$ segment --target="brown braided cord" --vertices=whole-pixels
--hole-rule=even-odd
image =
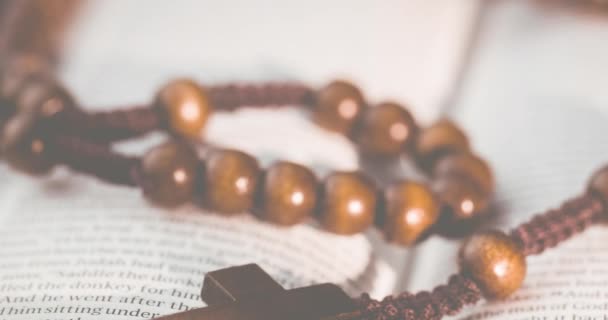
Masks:
[[[436,287],[432,292],[421,292],[415,295],[404,293],[395,297],[390,296],[380,301],[371,299],[365,294],[359,299],[360,305],[360,318],[367,320],[439,320],[445,315],[453,315],[457,313],[466,305],[475,303],[481,299],[481,292],[476,284],[471,279],[464,275],[459,274],[451,277],[448,284]],[[601,220],[606,210],[602,201],[592,194],[585,194],[566,202],[560,207],[535,216],[530,222],[520,225],[511,232],[511,236],[521,247],[525,255],[538,254],[549,248],[553,247],[585,229],[589,226]]]
[[[130,108],[90,113],[75,112],[70,114],[66,121],[69,134],[77,135],[92,141],[105,143],[127,139],[143,135],[158,129],[162,126],[157,112],[148,106],[136,106]]]
[[[389,296],[380,301],[371,299],[368,294],[363,294],[358,301],[360,309],[357,313],[360,319],[369,320],[438,320],[447,315],[453,315],[459,312],[464,306],[477,303],[481,298],[481,292],[477,285],[469,278],[460,274],[452,275],[447,284],[438,286],[430,292],[426,291],[420,292],[416,294],[404,293],[397,296]]]
[[[219,110],[232,111],[241,107],[253,106],[270,107],[293,105],[309,105],[312,103],[313,91],[308,87],[298,83],[293,83],[287,82],[283,83],[277,82],[278,83],[256,84],[232,84],[213,86],[208,88],[207,90],[214,107]]]
[[[539,214],[527,223],[523,224],[516,228],[511,232],[511,236],[521,247],[525,255],[533,255],[542,253],[546,249],[551,248],[564,241],[576,234],[581,232],[589,226],[600,220],[604,212],[604,207],[601,201],[591,194],[586,194],[565,202],[560,208],[550,210],[543,214]]]
[[[105,143],[137,137],[162,128],[164,125],[158,112],[151,106],[136,106],[129,108],[89,113],[78,112],[71,114],[66,122],[70,132],[92,141]],[[272,107],[294,105],[311,105],[313,97],[312,90],[304,85],[293,83],[277,83],[263,84],[232,84],[212,86],[207,89],[212,104],[216,110],[225,111],[233,111],[242,107]]]
[[[133,174],[139,164],[139,159],[134,157],[130,157],[114,152],[107,146],[90,143],[76,137],[62,136],[58,136],[53,139],[52,144],[52,156],[54,160],[67,166],[76,171],[92,175],[103,180],[111,183],[132,186],[136,186],[137,182]]]

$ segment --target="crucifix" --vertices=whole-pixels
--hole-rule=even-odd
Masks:
[[[156,320],[339,320],[356,319],[357,304],[344,291],[337,286],[329,283],[309,286],[290,290],[286,290],[256,264],[250,264],[242,266],[232,267],[211,272],[206,275],[203,286],[201,296],[207,307],[192,310],[160,318]]]

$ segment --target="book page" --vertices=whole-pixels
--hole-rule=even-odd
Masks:
[[[592,172],[608,161],[608,94],[597,85],[608,80],[605,72],[607,43],[596,40],[608,36],[608,23],[601,24],[596,20],[589,22],[565,15],[549,15],[527,2],[503,1],[490,11],[474,64],[465,84],[461,102],[453,110],[453,114],[463,125],[473,141],[475,149],[488,159],[496,174],[497,186],[494,216],[486,227],[507,231],[528,220],[535,214],[560,205],[565,200],[582,193]],[[608,316],[608,273],[607,256],[608,230],[604,225],[598,225],[553,249],[527,259],[528,271],[523,287],[506,301],[481,302],[455,319],[602,320]],[[445,281],[450,274],[457,271],[456,258],[460,241],[435,237],[417,249],[415,272],[407,288],[414,290],[427,290]]]
[[[287,289],[325,282],[338,283],[352,296],[368,290],[390,290],[394,280],[391,270],[375,258],[368,240],[362,235],[347,237],[333,235],[307,225],[301,225],[291,228],[279,228],[257,221],[247,214],[228,218],[190,207],[169,211],[150,207],[135,190],[107,185],[67,172],[57,172],[51,177],[39,180],[17,175],[3,166],[0,170],[2,180],[0,229],[0,319],[145,319],[203,306],[200,295],[204,273],[215,269],[257,262]]]

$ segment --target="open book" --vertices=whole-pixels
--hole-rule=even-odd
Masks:
[[[433,236],[416,247],[405,249],[383,244],[377,231],[345,238],[326,233],[309,224],[284,229],[259,222],[247,214],[228,218],[190,206],[171,211],[149,207],[136,190],[104,184],[87,177],[60,170],[45,179],[23,177],[0,165],[0,320],[145,319],[203,306],[199,295],[205,271],[252,262],[257,263],[288,289],[323,282],[337,283],[354,296],[366,291],[376,298],[403,290],[427,290],[444,281],[457,270],[456,257],[460,241]],[[608,158],[608,129],[605,115],[608,96],[597,95],[603,88],[586,92],[560,82],[560,91],[551,90],[556,74],[570,82],[579,70],[571,67],[542,76],[531,73],[526,60],[533,60],[542,69],[547,48],[564,46],[570,39],[549,32],[556,23],[576,32],[605,34],[605,30],[560,17],[547,18],[526,4],[510,2],[491,10],[465,83],[458,103],[449,110],[463,125],[481,154],[492,164],[498,183],[496,207],[491,226],[505,230],[581,191],[590,173]],[[100,20],[86,18],[83,34],[75,36],[83,46],[68,50],[63,77],[87,103],[102,104],[146,101],[155,87],[172,74],[186,71],[207,81],[242,78],[238,69],[248,62],[249,52],[234,53],[239,59],[234,70],[224,71],[220,60],[214,59],[222,68],[185,69],[198,61],[180,48],[163,48],[146,55],[155,35],[141,25],[130,25],[130,37],[122,38],[122,24],[132,20],[132,6],[141,7],[140,2],[104,1],[93,10]],[[457,316],[461,319],[603,319],[608,313],[607,230],[598,226],[554,250],[528,260],[528,273],[524,287],[506,302],[481,303]],[[241,148],[259,156],[264,165],[280,157],[314,166],[322,176],[328,169],[354,169],[357,165],[356,152],[346,139],[321,131],[291,109],[272,111],[245,110],[240,113],[214,116],[208,127],[208,138],[220,144]],[[438,116],[442,98],[452,85],[428,77],[417,84],[429,86],[423,95],[399,96],[399,91],[411,92],[407,78],[394,78],[382,85],[383,74],[390,74],[390,65],[377,73],[354,67],[356,60],[339,65],[329,53],[330,64],[315,67],[294,63],[298,69],[287,75],[273,66],[242,72],[253,77],[301,77],[316,84],[338,70],[358,70],[347,77],[364,80],[361,87],[372,89],[371,100],[384,96],[412,100],[415,114],[428,121]],[[608,63],[594,39],[580,39],[579,47],[593,44],[599,52],[554,50],[553,62],[583,54],[587,62]],[[461,35],[472,26],[477,5],[450,5],[461,10],[453,19]],[[166,19],[163,27],[194,16],[171,18],[167,2],[159,2],[147,25]],[[229,6],[209,7],[235,23],[264,11],[264,7],[244,7],[246,17],[230,15]],[[370,26],[387,16],[397,18],[400,1],[375,8]],[[129,143],[119,146],[122,151],[138,153],[162,137],[152,136],[142,143]],[[298,17],[302,10],[285,5],[278,11],[289,17]],[[454,81],[457,62],[445,63],[451,67],[440,68]],[[111,45],[140,38],[129,50]],[[608,83],[605,72],[592,81],[589,86]],[[171,58],[186,61],[169,71],[157,66],[176,64]],[[310,1],[310,11],[322,8],[323,1]],[[359,8],[350,13],[354,22],[365,11]],[[412,8],[429,1],[412,1]],[[282,55],[290,57],[289,42]],[[395,178],[402,164],[395,163]],[[185,44],[191,35],[175,42]],[[232,30],[227,33],[237,38],[239,32]],[[329,20],[335,12],[320,17]],[[221,58],[219,50],[210,56]],[[268,51],[272,43],[263,43]],[[261,50],[256,58],[267,54]]]

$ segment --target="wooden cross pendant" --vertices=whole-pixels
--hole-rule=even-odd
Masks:
[[[332,284],[323,284],[289,290],[283,288],[256,264],[250,264],[242,266],[233,267],[208,273],[205,277],[201,295],[203,300],[208,306],[204,308],[196,309],[160,318],[156,320],[332,320],[353,319],[352,314],[357,309],[354,301],[337,286]]]

